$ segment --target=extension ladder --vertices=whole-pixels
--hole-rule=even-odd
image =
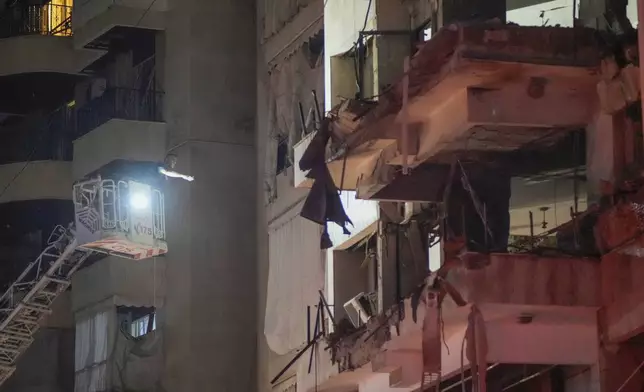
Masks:
[[[57,226],[51,234],[47,242],[48,245],[35,261],[31,262],[24,271],[0,298],[0,386],[15,372],[17,359],[31,344],[43,318],[52,312],[51,306],[55,299],[70,286],[72,276],[82,264],[93,252],[77,247],[77,242],[72,231],[61,226]]]

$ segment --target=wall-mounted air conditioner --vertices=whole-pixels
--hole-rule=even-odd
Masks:
[[[344,308],[348,315],[353,325],[357,328],[367,323],[371,318],[375,316],[376,308],[374,293],[367,294],[361,293],[356,296],[344,304]]]

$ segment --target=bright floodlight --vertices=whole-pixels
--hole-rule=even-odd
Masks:
[[[130,195],[130,204],[133,208],[138,209],[145,209],[149,207],[150,201],[148,196],[142,193],[134,193]]]

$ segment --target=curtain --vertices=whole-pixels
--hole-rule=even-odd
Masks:
[[[311,132],[315,127],[313,120],[315,106],[311,91],[316,90],[322,113],[324,109],[324,77],[323,56],[313,59],[309,57],[308,47],[302,47],[288,59],[280,63],[270,70],[268,85],[268,133],[265,163],[266,167],[265,180],[268,186],[266,198],[266,202],[270,202],[277,196],[276,192],[277,160],[278,140],[287,139],[288,157],[290,161],[294,160],[293,148],[302,138],[307,131]],[[301,103],[307,129],[303,129],[300,111]],[[297,165],[297,161],[292,163]]]
[[[76,374],[75,391],[80,392],[97,392],[106,390],[108,386],[108,381],[107,362],[108,356],[109,312],[102,312],[76,323],[75,354],[75,370]]]
[[[311,306],[311,324],[314,324],[319,295],[318,290],[324,289],[323,253],[320,249],[319,239],[322,227],[299,216],[301,204],[290,210],[281,218],[269,226],[269,274],[265,320],[265,334],[270,348],[279,355],[284,355],[306,343],[307,333],[307,306]]]

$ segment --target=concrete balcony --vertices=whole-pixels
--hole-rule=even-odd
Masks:
[[[141,260],[136,262],[112,256],[108,256],[78,271],[73,278],[73,288],[71,296],[71,307],[77,318],[82,313],[95,313],[96,309],[106,306],[118,305],[147,307],[156,305],[158,307],[162,306],[165,293],[165,281],[163,277],[165,273],[165,264],[163,258]]]
[[[75,2],[73,19],[74,43],[75,48],[92,47],[100,47],[101,38],[117,27],[134,27],[155,30],[165,30],[165,18],[164,13],[168,8],[168,0],[156,1],[150,8],[150,2],[146,0],[81,0]]]
[[[48,160],[48,161],[19,162],[2,165],[0,165],[0,183],[5,184],[12,184],[0,199],[0,203],[7,203],[21,201],[46,200],[71,200],[72,196],[72,162]]]
[[[491,24],[452,26],[442,29],[410,59],[408,75],[380,96],[377,102],[349,100],[332,110],[329,131],[333,141],[330,151],[339,152],[347,148],[348,154],[327,154],[327,166],[336,185],[357,191],[362,199],[437,201],[431,195],[418,193],[443,181],[442,167],[456,160],[485,163],[492,161],[500,162],[518,172],[537,172],[526,157],[563,142],[575,131],[590,123],[596,103],[596,93],[598,55],[593,43],[592,30],[543,27],[520,27]],[[557,51],[542,42],[558,42]],[[411,176],[399,175],[407,169],[414,169]],[[309,186],[311,181],[303,181],[297,186]]]
[[[91,62],[98,56],[98,52],[87,50],[74,51],[71,26],[72,8],[68,6],[46,4],[48,5],[18,5],[4,10],[0,15],[0,51],[3,55],[3,60],[0,64],[0,76],[27,73],[66,73],[73,74],[77,73],[87,64]]]
[[[143,92],[126,89],[113,89],[105,92],[103,96],[91,101],[76,110],[76,117],[77,135],[82,135],[74,141],[74,156],[73,173],[74,179],[79,179],[107,164],[115,160],[151,161],[162,162],[166,152],[166,125],[162,120],[162,94],[157,92]]]
[[[515,365],[590,365],[597,361],[599,354],[597,312],[601,305],[600,264],[597,260],[565,258],[547,258],[528,255],[495,254],[490,256],[489,265],[478,269],[471,269],[464,265],[456,265],[447,271],[445,278],[466,304],[458,304],[450,294],[443,300],[441,338],[433,349],[440,350],[442,379],[446,380],[461,371],[461,347],[467,330],[472,304],[480,311],[486,334],[488,364]],[[345,387],[359,392],[417,391],[420,385],[423,362],[423,324],[427,307],[422,301],[414,310],[413,299],[405,299],[403,312],[395,306],[360,329],[336,342],[335,354],[342,372],[321,384],[320,390]],[[389,326],[390,332],[384,332],[383,323]],[[356,368],[347,372],[346,364]],[[467,368],[469,364],[465,357],[463,365]]]

